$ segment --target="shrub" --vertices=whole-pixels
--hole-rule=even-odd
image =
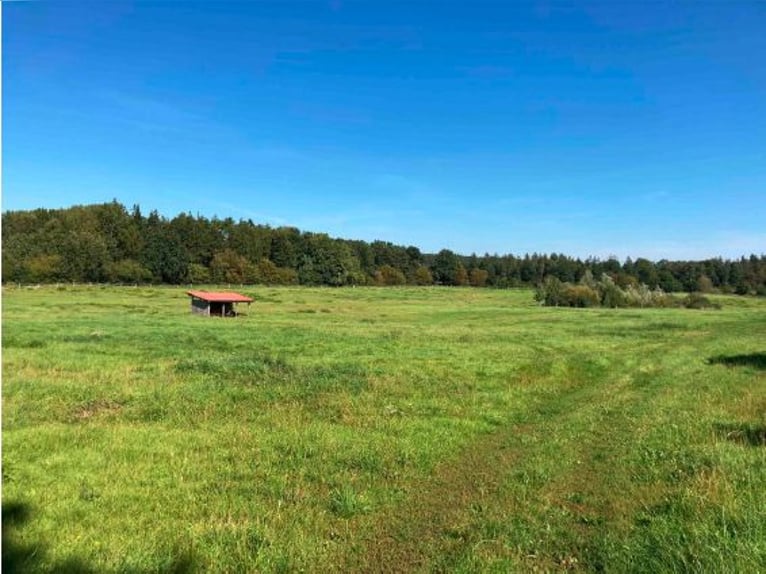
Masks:
[[[716,309],[720,308],[720,305],[711,301],[706,297],[700,293],[691,293],[684,298],[681,302],[681,306],[690,309]]]
[[[651,306],[653,299],[650,289],[644,284],[639,284],[638,286],[634,285],[629,285],[625,290],[626,301],[628,306],[637,307],[644,307]]]
[[[612,278],[608,274],[603,274],[599,284],[599,288],[602,306],[612,308],[622,307],[626,306],[626,297],[624,292],[617,286]]]
[[[557,306],[562,305],[562,291],[564,284],[557,278],[553,276],[546,276],[542,283],[538,287],[535,294],[535,300],[546,306]]]
[[[679,300],[672,295],[666,292],[658,286],[651,293],[651,306],[666,308],[675,307],[679,306]]]
[[[600,304],[600,297],[598,292],[592,288],[586,285],[575,285],[565,284],[561,294],[561,300],[563,305],[574,307],[598,307]]]
[[[554,276],[546,276],[535,292],[535,300],[547,306],[594,307],[602,306],[611,308],[624,307],[682,307],[698,309],[707,308],[719,308],[719,306],[697,292],[681,301],[658,286],[653,291],[644,284],[629,284],[624,290],[608,275],[604,273],[598,281],[586,273],[578,284],[563,283]]]

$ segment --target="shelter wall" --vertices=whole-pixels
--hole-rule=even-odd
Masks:
[[[210,315],[210,304],[206,301],[200,299],[192,298],[191,303],[191,307],[192,313],[204,315]]]

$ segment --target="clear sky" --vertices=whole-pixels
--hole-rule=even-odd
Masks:
[[[184,212],[296,227],[354,239],[382,239],[432,252],[446,247],[461,253],[562,252],[571,255],[692,259],[766,252],[766,3],[762,2],[477,2],[436,1],[125,2],[3,2],[3,211],[112,201],[172,216]]]

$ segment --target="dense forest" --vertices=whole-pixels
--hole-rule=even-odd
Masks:
[[[129,210],[116,201],[110,203],[51,210],[13,211],[2,214],[2,282],[34,283],[81,282],[194,284],[205,283],[248,284],[354,285],[447,285],[503,288],[540,285],[547,276],[569,284],[580,281],[587,272],[596,277],[609,276],[619,288],[642,285],[667,292],[719,292],[766,295],[766,255],[752,255],[735,260],[676,261],[624,260],[577,259],[562,254],[492,255],[460,255],[445,249],[436,254],[424,254],[416,247],[395,245],[389,242],[336,239],[322,233],[303,232],[293,227],[272,227],[247,220],[219,219],[181,213],[170,220],[154,211],[145,216],[138,205]]]

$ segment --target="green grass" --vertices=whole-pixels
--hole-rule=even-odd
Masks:
[[[3,566],[22,572],[210,572],[453,571],[766,572],[766,299],[718,297],[722,310],[541,308],[534,304],[531,291],[420,288],[358,289],[244,288],[257,301],[238,320],[191,316],[183,288],[67,288],[3,289]]]

